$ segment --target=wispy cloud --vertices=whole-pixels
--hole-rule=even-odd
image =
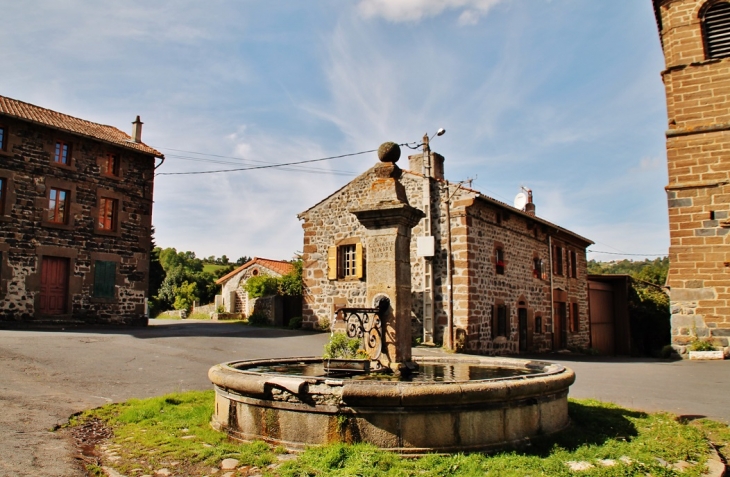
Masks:
[[[364,18],[381,17],[391,22],[397,23],[404,22],[418,22],[426,18],[437,16],[448,10],[454,10],[461,11],[458,22],[462,25],[474,25],[495,6],[506,0],[373,0],[361,0],[357,9]]]

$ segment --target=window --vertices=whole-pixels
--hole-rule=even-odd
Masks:
[[[538,315],[536,316],[535,317],[535,333],[540,334],[543,332],[542,316]]]
[[[49,195],[48,221],[53,223],[66,224],[68,199],[68,191],[54,188],[51,188]]]
[[[556,275],[563,275],[563,248],[558,246],[554,246],[553,251],[553,273]]]
[[[570,264],[569,269],[569,277],[573,278],[577,278],[577,255],[575,251],[571,250],[570,250],[568,255]]]
[[[93,296],[96,298],[115,298],[116,267],[116,263],[111,261],[106,261],[96,260],[94,267],[94,281]]]
[[[354,277],[356,273],[356,246],[354,245],[347,245],[339,247],[338,252],[338,277],[343,278]]]
[[[5,126],[0,126],[0,150],[6,150],[7,129]]]
[[[114,176],[119,176],[119,156],[115,154],[107,154],[103,160],[101,164],[101,172],[103,175]]]
[[[115,199],[104,197],[100,197],[99,207],[98,230],[114,231],[116,220],[118,203],[117,199]]]
[[[542,258],[536,257],[533,260],[533,277],[535,278],[542,279],[543,277],[543,270],[544,266]]]
[[[580,332],[580,325],[579,314],[578,303],[572,303],[571,316],[571,332],[576,333]]]
[[[363,276],[363,264],[362,243],[351,240],[349,244],[347,240],[338,246],[330,246],[328,252],[328,279],[332,280],[341,279],[361,279]]]
[[[502,275],[506,272],[505,271],[504,252],[502,248],[497,248],[495,251],[496,269],[496,273]]]
[[[702,19],[706,56],[709,59],[730,57],[730,3],[726,2],[718,2],[713,4],[705,11]]]
[[[503,304],[499,304],[492,307],[492,338],[501,337],[499,336],[506,337],[508,332],[508,323],[507,316],[508,318],[507,306]]]
[[[62,141],[56,141],[54,156],[54,162],[58,164],[68,165],[70,164],[71,150],[71,146],[69,143]]]

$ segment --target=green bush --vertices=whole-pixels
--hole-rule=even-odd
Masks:
[[[246,282],[244,286],[246,290],[251,298],[258,298],[273,295],[278,291],[278,282],[277,278],[264,274],[250,277]]]
[[[259,313],[254,313],[248,317],[248,324],[252,326],[265,326],[270,324],[266,315]]]
[[[292,317],[290,320],[288,325],[289,329],[295,330],[297,329],[301,329],[302,327],[303,318],[301,317]]]
[[[364,359],[369,356],[360,348],[361,342],[359,338],[349,338],[343,333],[333,333],[328,343],[324,347],[323,359],[356,359]]]
[[[687,347],[691,351],[715,351],[716,349],[713,344],[705,340],[696,339]]]

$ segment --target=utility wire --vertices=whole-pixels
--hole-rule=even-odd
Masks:
[[[668,255],[666,253],[662,254],[647,254],[627,253],[607,252],[603,251],[591,250],[587,250],[587,253],[598,253],[614,255],[640,256],[648,256],[663,257]]]
[[[157,173],[156,176],[165,175],[182,175],[203,174],[207,174],[227,172],[232,172],[263,169],[290,166],[324,161],[341,158],[360,155],[377,151],[377,149],[358,152],[322,158],[287,163],[274,163],[265,165],[231,169],[207,171],[181,172]]]

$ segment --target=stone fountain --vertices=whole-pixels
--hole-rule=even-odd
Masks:
[[[411,230],[423,216],[422,212],[408,204],[404,187],[399,181],[402,171],[396,164],[401,152],[395,143],[384,143],[378,151],[380,162],[372,168],[370,189],[358,207],[351,210],[366,230],[365,245],[367,256],[367,300],[373,305],[371,309],[343,309],[337,315],[349,335],[361,337],[376,375],[327,374],[322,358],[233,361],[213,366],[208,373],[217,394],[212,426],[237,439],[247,440],[260,439],[295,450],[306,446],[334,442],[367,442],[405,454],[433,452],[482,451],[513,445],[535,436],[553,433],[568,426],[567,394],[576,376],[571,370],[557,364],[508,358],[471,357],[413,358],[411,354],[411,277],[410,252]]]

